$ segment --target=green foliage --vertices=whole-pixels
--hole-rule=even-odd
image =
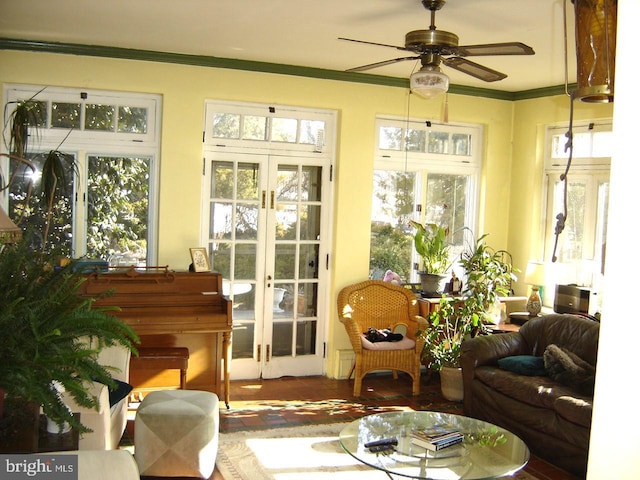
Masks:
[[[408,222],[417,229],[414,238],[414,246],[416,251],[423,261],[424,268],[426,273],[437,274],[443,274],[447,272],[452,265],[452,261],[450,257],[450,245],[448,242],[449,229],[431,223],[423,225],[414,221]]]
[[[397,273],[401,278],[406,280],[410,278],[411,253],[410,250],[411,237],[388,224],[382,226],[372,223],[371,228],[371,236],[370,271],[380,271],[384,272],[389,269]]]
[[[46,415],[61,426],[66,421],[81,432],[89,431],[75,419],[60,399],[54,381],[64,387],[81,406],[98,409],[98,399],[88,394],[86,388],[89,382],[97,381],[114,387],[109,370],[97,363],[97,353],[103,346],[122,345],[135,351],[134,343],[139,341],[134,331],[106,310],[93,307],[94,299],[83,297],[76,293],[83,277],[73,262],[61,269],[52,268],[58,256],[56,251],[46,254],[32,249],[32,235],[25,235],[18,245],[5,245],[0,252],[0,277],[3,283],[0,293],[0,330],[4,333],[0,351],[0,386],[10,397],[38,402]],[[80,338],[94,338],[94,347],[81,343]]]
[[[509,295],[509,287],[514,277],[513,268],[509,262],[504,259],[510,256],[504,251],[495,251],[485,243],[486,234],[481,237],[462,254],[460,262],[466,273],[467,281],[461,296],[454,298],[443,296],[440,301],[439,308],[431,313],[429,328],[420,334],[424,336],[426,341],[422,356],[434,370],[440,370],[443,366],[458,367],[464,339],[486,332],[485,324],[487,320],[489,308],[497,301],[499,296]]]

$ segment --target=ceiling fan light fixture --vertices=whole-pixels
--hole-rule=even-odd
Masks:
[[[429,99],[448,91],[449,85],[449,79],[447,75],[441,72],[439,67],[432,67],[426,66],[411,75],[410,80],[410,90],[421,97]]]

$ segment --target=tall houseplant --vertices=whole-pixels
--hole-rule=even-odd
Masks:
[[[0,328],[4,335],[0,347],[0,437],[9,435],[15,430],[23,429],[24,424],[15,424],[11,414],[22,405],[33,404],[42,409],[51,420],[60,426],[67,423],[80,432],[89,431],[66,407],[59,397],[59,389],[64,388],[80,406],[98,409],[98,399],[88,393],[89,383],[96,381],[115,387],[109,368],[97,363],[97,352],[103,347],[119,344],[133,351],[138,338],[131,328],[104,309],[93,308],[93,299],[80,296],[77,290],[84,277],[74,261],[61,267],[61,245],[48,241],[50,228],[54,227],[59,198],[67,193],[62,188],[68,184],[64,179],[65,164],[73,159],[54,150],[48,154],[41,171],[41,188],[34,192],[33,185],[28,182],[19,196],[25,210],[33,193],[44,218],[38,229],[28,229],[19,241],[0,246],[0,277],[2,281],[0,292]],[[29,139],[38,136],[37,126],[41,124],[38,102],[31,99],[17,103],[5,122],[4,140],[12,174],[0,174],[0,186],[3,191],[12,185],[20,168],[25,167],[36,173],[36,169],[27,150]],[[89,337],[97,347],[90,347],[85,341]],[[1,446],[13,447],[10,440]],[[12,214],[20,216],[19,208]]]
[[[462,343],[466,338],[470,338],[482,333],[486,333],[486,324],[490,322],[491,308],[499,301],[499,296],[508,296],[511,283],[514,279],[514,270],[507,258],[511,258],[504,250],[497,251],[488,246],[485,241],[487,234],[479,238],[462,253],[460,263],[466,273],[466,285],[460,297],[442,297],[438,308],[429,315],[429,326],[422,334],[425,338],[425,346],[423,352],[423,361],[432,369],[438,371],[449,368],[459,369]]]
[[[447,277],[445,275],[451,267],[452,263],[450,252],[450,245],[448,241],[449,232],[447,228],[432,223],[428,223],[423,225],[414,221],[410,221],[411,226],[417,228],[413,238],[415,251],[421,258],[424,270],[419,272],[421,279],[423,293],[427,296],[437,296],[443,292]]]

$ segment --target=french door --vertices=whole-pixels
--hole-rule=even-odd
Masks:
[[[225,293],[233,300],[233,321],[231,378],[274,378],[286,375],[313,375],[323,373],[326,306],[327,253],[325,232],[328,226],[328,212],[323,201],[324,185],[328,183],[328,170],[322,161],[313,158],[276,156],[253,153],[207,153],[205,174],[210,194],[207,209],[209,213],[209,229],[208,248],[213,270],[223,274]]]

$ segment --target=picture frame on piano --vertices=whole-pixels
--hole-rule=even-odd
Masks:
[[[205,248],[190,248],[190,253],[192,261],[192,267],[194,272],[209,272],[210,270],[209,261],[207,251]]]

